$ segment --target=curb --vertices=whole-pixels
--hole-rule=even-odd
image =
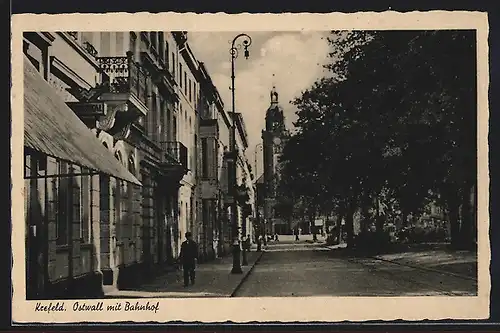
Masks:
[[[247,271],[233,291],[229,296],[230,297],[234,297],[237,292],[241,287],[243,284],[247,279],[254,268],[258,263],[262,257],[264,253],[264,251],[261,251],[260,255],[257,257],[253,264],[248,271]]]
[[[459,274],[440,270],[425,267],[408,264],[399,263],[394,261],[389,260],[380,258],[375,256],[371,256],[368,258],[370,258],[381,261],[391,263],[397,265],[404,266],[420,270],[428,271],[447,275],[476,282],[477,285],[477,279],[472,277]]]

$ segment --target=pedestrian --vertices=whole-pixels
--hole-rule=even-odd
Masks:
[[[180,259],[183,266],[184,280],[184,287],[188,287],[190,280],[192,285],[196,284],[195,283],[195,265],[198,258],[198,247],[197,242],[193,241],[191,232],[186,232],[185,236],[186,240],[181,244]]]
[[[249,253],[251,249],[251,236],[249,235],[247,235],[246,242],[245,247],[246,245],[246,249]]]
[[[257,239],[257,251],[260,252],[261,252],[262,243],[263,239],[262,235],[259,235]]]
[[[298,229],[295,233],[295,241],[299,241],[299,234]]]

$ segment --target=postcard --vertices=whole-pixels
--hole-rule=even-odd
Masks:
[[[488,14],[462,11],[388,12],[276,14],[248,14],[112,13],[106,14],[14,15],[12,22],[12,246],[13,322],[17,324],[152,322],[360,322],[369,320],[484,319],[489,317],[490,283],[488,137]]]

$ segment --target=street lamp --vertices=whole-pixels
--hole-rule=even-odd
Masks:
[[[263,150],[263,144],[262,142],[255,145],[254,155],[255,173],[256,187],[258,187],[258,183],[257,182],[260,176],[261,175],[257,172],[258,170],[258,165],[257,156],[259,152]],[[265,236],[264,229],[264,221],[262,221],[263,216],[259,211],[259,205],[262,204],[258,198],[257,212],[256,217],[259,233],[258,231],[258,236],[263,235]],[[263,237],[264,243],[264,245],[268,245],[265,238],[267,237]],[[260,245],[260,241],[259,239],[259,243]]]
[[[255,176],[256,181],[259,175],[257,171],[258,170],[258,166],[257,155],[259,151],[263,149],[263,143],[258,143],[255,147],[254,154],[254,158]],[[259,148],[261,149],[258,149]]]
[[[233,195],[232,194],[233,200],[231,204],[231,214],[233,229],[232,227],[233,235],[233,266],[231,272],[233,274],[242,274],[242,270],[240,260],[240,245],[238,228],[237,209],[236,197],[237,193],[237,157],[238,155],[236,137],[236,122],[235,99],[235,60],[238,56],[239,50],[242,46],[244,50],[244,56],[247,60],[249,56],[248,46],[249,47],[253,41],[249,35],[243,33],[238,35],[233,39],[230,51],[231,57],[231,81],[232,103],[232,114],[233,118],[232,135],[232,142],[231,146],[234,160],[231,172],[232,172],[233,188],[232,187]],[[246,252],[243,245],[243,263],[246,264]],[[237,40],[241,40],[241,44],[237,44]]]

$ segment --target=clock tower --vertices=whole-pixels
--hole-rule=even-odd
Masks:
[[[279,94],[274,86],[270,93],[270,105],[266,111],[265,128],[262,132],[263,147],[264,181],[265,192],[264,195],[264,215],[265,229],[267,234],[282,233],[286,227],[282,225],[275,214],[274,206],[276,205],[277,188],[279,183],[281,169],[279,160],[282,152],[283,145],[287,135],[282,107],[279,104]]]

